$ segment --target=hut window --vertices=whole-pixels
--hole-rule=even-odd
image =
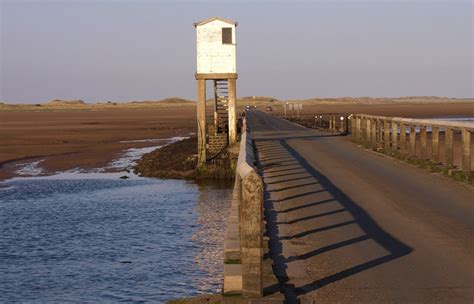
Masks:
[[[232,28],[222,28],[222,43],[225,44],[232,44]]]

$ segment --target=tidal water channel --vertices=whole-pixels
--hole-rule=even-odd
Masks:
[[[188,181],[150,179],[128,174],[130,179],[120,179],[121,173],[64,173],[51,176],[14,178],[1,183],[0,196],[0,303],[22,302],[49,303],[54,302],[97,303],[126,301],[135,302],[162,302],[171,299],[202,294],[219,292],[222,286],[224,224],[228,209],[231,191],[229,185],[199,185]]]

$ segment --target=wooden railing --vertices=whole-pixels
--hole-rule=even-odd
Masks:
[[[287,117],[286,119],[297,123],[310,128],[318,129],[345,134],[349,133],[348,114],[346,113],[316,113],[313,115],[302,115],[298,118],[292,117]]]
[[[351,118],[351,135],[353,139],[375,149],[381,149],[387,152],[392,152],[405,154],[421,160],[429,160],[435,163],[441,163],[440,156],[440,133],[444,134],[444,158],[443,163],[445,168],[450,169],[454,167],[455,154],[454,133],[461,133],[461,168],[464,174],[470,174],[471,170],[471,133],[474,132],[474,124],[466,122],[457,122],[441,120],[425,119],[416,119],[392,117],[377,116],[361,114],[354,114]],[[431,155],[428,154],[428,134],[430,135],[431,147]]]

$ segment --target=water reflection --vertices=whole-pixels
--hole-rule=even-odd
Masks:
[[[76,174],[35,178],[18,178],[6,182],[0,193],[0,302],[97,302],[142,301],[162,302],[170,299],[206,293],[218,292],[222,283],[222,260],[224,224],[230,197],[230,188],[207,185],[198,185],[185,181],[138,178],[123,180],[112,174],[96,173],[92,176]]]
[[[218,293],[222,290],[223,276],[223,254],[225,231],[225,224],[229,210],[230,204],[230,182],[222,182],[219,184],[206,184],[202,182],[199,186],[199,199],[196,208],[198,228],[191,239],[199,244],[199,249],[195,258],[196,263],[201,270],[209,275],[194,282],[199,290],[213,290]]]

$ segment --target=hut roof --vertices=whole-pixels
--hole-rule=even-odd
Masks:
[[[195,23],[194,24],[195,27],[203,25],[211,22],[217,20],[227,23],[231,24],[232,25],[237,26],[238,24],[237,22],[227,19],[226,19],[219,17],[215,16],[217,17],[211,17]]]

